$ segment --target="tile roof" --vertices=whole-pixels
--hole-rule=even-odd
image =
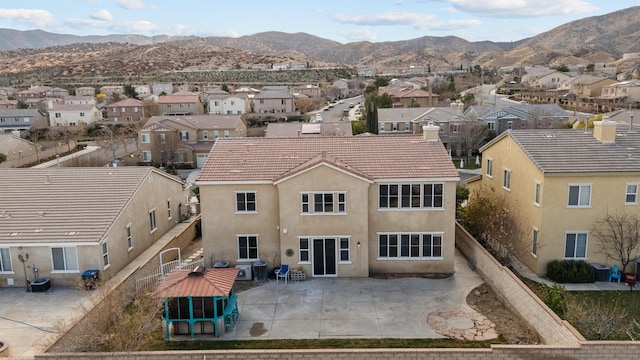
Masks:
[[[438,178],[458,178],[458,173],[443,145],[440,141],[426,141],[419,135],[396,136],[370,136],[336,137],[254,138],[238,138],[218,139],[212,148],[206,163],[196,181],[201,182],[272,181],[313,159],[320,154],[325,154],[341,164],[373,179]]]
[[[207,269],[203,274],[189,276],[192,270],[180,269],[171,271],[165,280],[163,280],[155,294],[161,298],[195,296],[200,297],[227,296],[229,295],[240,269],[236,268],[215,268],[213,269]]]
[[[503,133],[484,146],[479,150],[483,151],[504,137],[510,136],[513,140],[527,155],[542,173],[580,173],[603,172],[631,172],[636,173],[640,172],[640,132],[629,133],[619,127],[618,129],[615,143],[603,144],[594,137],[592,130],[586,133],[582,130],[570,129],[550,129],[510,130]]]
[[[102,238],[138,189],[150,175],[167,177],[180,183],[180,180],[150,167],[124,167],[120,168],[65,168],[43,169],[3,169],[0,174],[0,243],[98,242]]]
[[[352,130],[350,122],[342,122],[305,123],[269,123],[265,132],[265,137],[298,137],[298,130],[302,136],[352,136]]]
[[[235,129],[242,120],[242,115],[237,114],[233,115],[223,115],[210,114],[206,115],[184,115],[166,116],[168,115],[153,116],[145,123],[144,127],[157,123],[162,123],[170,126],[171,123],[178,123],[194,129],[201,129],[205,130],[210,129]]]
[[[38,115],[38,109],[0,109],[0,117],[33,117]]]
[[[199,96],[196,94],[180,94],[177,93],[173,94],[160,96],[157,103],[164,104],[169,104],[190,103],[197,103],[199,100]]]
[[[117,102],[112,103],[107,105],[107,107],[133,107],[138,106],[138,107],[142,106],[142,101],[135,99],[131,98],[127,98]]]

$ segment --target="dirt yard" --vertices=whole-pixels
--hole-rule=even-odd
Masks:
[[[467,304],[472,308],[484,315],[496,325],[496,330],[498,334],[502,335],[509,344],[520,344],[527,345],[539,343],[539,336],[533,331],[512,311],[503,304],[489,285],[483,284],[472,291],[467,297]]]

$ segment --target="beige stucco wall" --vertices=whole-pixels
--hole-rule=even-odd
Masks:
[[[512,141],[508,135],[483,152],[482,180],[471,185],[472,192],[482,186],[494,188],[497,194],[506,196],[511,208],[515,210],[528,235],[522,240],[525,244],[525,249],[519,258],[538,275],[544,275],[549,261],[556,259],[563,259],[564,255],[565,236],[567,232],[591,232],[597,222],[603,219],[606,212],[629,211],[638,213],[638,205],[624,205],[627,182],[640,182],[640,172],[620,174],[609,173],[591,174],[544,174],[533,164],[522,150]],[[586,208],[567,207],[569,184],[591,184],[591,206]],[[614,261],[601,254],[598,241],[589,233],[587,243],[587,256],[586,261],[592,263],[596,262],[611,265]],[[511,170],[511,191],[502,188],[504,168]],[[538,229],[538,248],[536,257],[531,252],[531,243],[534,228]],[[541,183],[540,206],[534,204],[535,182]],[[487,176],[487,159],[493,159],[493,177]]]

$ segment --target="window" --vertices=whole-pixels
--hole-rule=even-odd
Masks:
[[[339,241],[339,262],[344,263],[350,263],[350,238],[340,238]]]
[[[209,136],[208,131],[203,131],[203,140],[208,140],[209,138]]]
[[[637,200],[638,184],[636,183],[629,183],[626,185],[626,189],[625,204],[637,204]]]
[[[133,244],[132,233],[131,224],[127,224],[129,225],[126,225],[126,229],[127,245],[129,250],[133,248]]]
[[[491,159],[487,159],[486,175],[489,177],[492,177],[493,173],[493,160]]]
[[[426,184],[422,185],[418,184],[381,184],[379,187],[379,208],[443,208],[443,184]]]
[[[188,140],[189,138],[189,133],[186,131],[181,131],[181,140]]]
[[[163,144],[167,143],[166,142],[166,134],[159,134],[160,143]]]
[[[537,256],[538,237],[538,229],[534,228],[532,234],[532,244],[531,253],[532,255]]]
[[[144,143],[150,143],[150,135],[148,134],[141,134],[141,142]]]
[[[104,242],[102,245],[102,249],[103,265],[105,268],[109,266],[110,264],[109,260],[108,247],[107,242]]]
[[[142,154],[142,161],[145,162],[151,162],[152,160],[151,151],[143,151]]]
[[[156,216],[155,210],[153,210],[149,212],[150,230],[152,232],[153,232],[157,229]]]
[[[569,191],[568,206],[577,207],[586,207],[590,206],[590,201],[591,185],[583,185],[577,184],[579,185],[569,185]]]
[[[218,130],[214,130],[214,139],[217,139],[219,136],[219,132]]]
[[[564,259],[586,259],[587,237],[587,232],[581,232],[579,233],[567,233],[565,243],[565,250]]]
[[[442,258],[442,234],[422,233],[408,233],[404,234],[388,233],[380,233],[378,241],[379,251],[378,258],[406,259],[433,258]]]
[[[534,200],[534,204],[539,206],[540,205],[541,189],[541,183],[537,181],[535,181],[535,187]]]
[[[133,120],[133,117],[131,116],[127,116],[126,119],[129,123],[130,122]]]
[[[231,135],[230,134],[229,130],[224,130],[224,137],[227,138]]]
[[[134,113],[138,113],[139,112],[139,108],[138,107],[134,107],[133,110]]]
[[[238,260],[258,260],[258,235],[237,235],[238,245]]]
[[[236,212],[257,212],[256,201],[256,192],[236,192]]]
[[[9,248],[0,248],[0,272],[12,272],[12,266]]]
[[[78,271],[78,265],[76,249],[75,247],[55,247],[51,249],[53,267],[53,271]]]
[[[509,190],[510,190],[510,183],[511,171],[506,169],[504,169],[503,174],[503,188]]]
[[[61,118],[61,113],[56,113],[54,114],[55,118]]]
[[[168,219],[170,220],[172,217],[172,213],[170,200],[167,200],[166,205],[167,203],[167,209]]]
[[[313,213],[318,214],[323,214],[346,213],[346,193],[342,192],[321,192],[319,193],[301,193],[301,212],[304,214],[309,214]]]
[[[452,124],[452,132],[455,133],[461,132],[460,131],[460,124]]]
[[[300,238],[299,241],[299,262],[302,263],[306,263],[310,262],[310,242],[308,238]]]
[[[487,122],[488,129],[492,131],[495,131],[495,122]]]
[[[513,123],[512,121],[508,121],[507,124],[507,129],[511,130],[512,128],[513,130]]]
[[[79,116],[80,114],[80,117],[84,117],[85,115],[85,113],[84,112],[80,112]]]

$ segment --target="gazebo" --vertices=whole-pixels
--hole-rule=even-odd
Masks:
[[[233,328],[239,316],[237,305],[237,295],[233,293],[233,286],[239,271],[237,268],[221,268],[207,269],[201,265],[192,270],[181,269],[173,270],[160,285],[155,295],[164,299],[165,338],[170,338],[170,328],[173,324],[173,335],[190,335],[192,339],[197,334],[211,334],[217,337],[221,336],[224,332],[225,327]]]

